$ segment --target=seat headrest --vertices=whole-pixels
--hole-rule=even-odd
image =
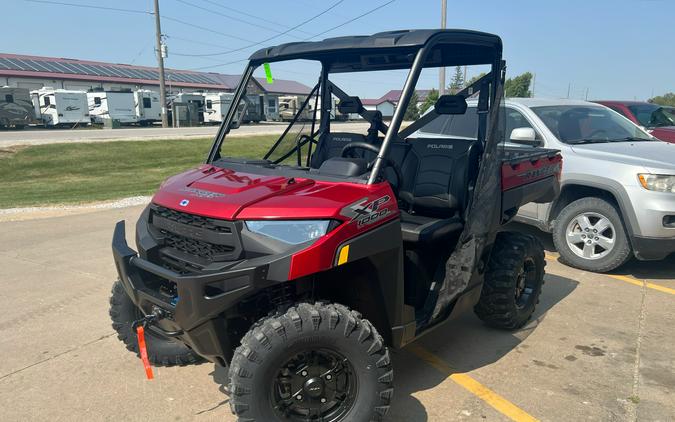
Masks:
[[[436,113],[443,115],[461,115],[465,114],[468,106],[465,97],[458,95],[443,95],[439,97],[434,106]]]
[[[361,101],[358,96],[351,96],[343,100],[342,99],[338,105],[338,111],[343,114],[360,114],[363,110],[363,106]]]

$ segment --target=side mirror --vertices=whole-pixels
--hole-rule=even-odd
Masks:
[[[536,139],[536,133],[533,128],[523,127],[513,129],[510,135],[510,141],[514,143],[532,146],[537,146],[541,145],[541,141]]]
[[[459,95],[443,95],[439,97],[434,106],[436,113],[442,115],[460,115],[465,114],[468,106],[466,100],[463,96]]]

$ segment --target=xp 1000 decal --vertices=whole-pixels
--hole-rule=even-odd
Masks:
[[[366,198],[361,199],[349,205],[342,209],[341,215],[350,218],[350,223],[355,221],[358,228],[371,224],[387,216],[391,213],[391,209],[387,206],[383,206],[391,200],[390,195],[385,195],[373,200]]]

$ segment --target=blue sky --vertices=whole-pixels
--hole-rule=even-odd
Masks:
[[[509,76],[529,71],[536,74],[535,92],[539,96],[565,97],[570,86],[571,97],[583,98],[588,90],[590,99],[641,99],[675,90],[675,56],[672,42],[675,37],[675,0],[498,1],[448,0],[448,27],[475,29],[498,34],[503,38]],[[146,15],[33,3],[20,0],[10,0],[10,8],[4,12],[2,52],[74,58],[155,66],[153,16]],[[207,58],[181,57],[177,53],[196,54],[227,51],[269,38],[319,13],[337,1],[288,0],[284,1],[160,0],[163,30],[168,37],[169,55],[166,65],[173,68],[190,69],[245,59],[256,47],[230,54]],[[398,0],[378,11],[320,37],[366,34],[392,29],[423,28],[438,27],[440,22],[440,0]],[[306,38],[337,25],[388,1],[343,0],[338,6],[310,23],[266,43],[270,45]],[[340,78],[343,88],[356,90],[361,96],[378,97],[389,89],[401,88],[403,73],[394,73],[385,76]],[[62,0],[69,3],[92,4],[139,10],[151,10],[153,0],[118,0],[111,2],[88,0]],[[309,84],[315,80],[313,67],[300,64],[293,70],[279,65],[273,76],[299,80]],[[419,88],[438,87],[436,71],[425,73]],[[239,73],[245,64],[241,62],[209,69],[224,73]],[[176,19],[216,31],[210,32],[168,19]],[[261,18],[257,19],[219,7],[215,3]],[[237,22],[228,16],[252,23]]]

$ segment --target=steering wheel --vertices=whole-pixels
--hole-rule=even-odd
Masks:
[[[349,143],[342,148],[341,157],[348,158],[360,158],[351,154],[354,149],[364,149],[372,152],[377,155],[379,154],[380,148],[370,143],[359,141]],[[395,194],[398,196],[398,192],[403,179],[401,170],[398,164],[389,158],[386,158],[384,162],[385,166],[390,168],[394,171],[397,181],[396,185],[391,184]],[[374,165],[376,159],[369,161],[367,168],[371,170]]]

